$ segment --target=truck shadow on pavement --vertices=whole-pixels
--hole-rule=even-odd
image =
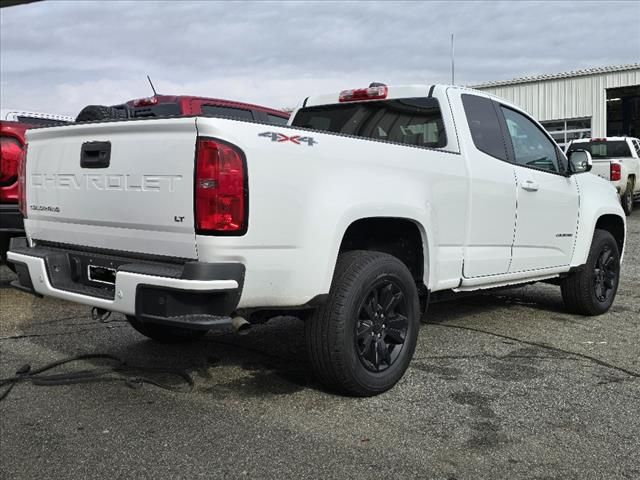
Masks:
[[[114,314],[107,324],[84,316],[64,316],[64,307],[58,319],[43,320],[41,311],[25,326],[23,337],[63,355],[77,355],[79,351],[85,353],[107,353],[123,359],[129,364],[184,371],[194,379],[195,391],[203,394],[226,397],[265,397],[277,395],[289,395],[305,389],[319,390],[331,394],[316,381],[309,361],[304,340],[304,324],[294,317],[277,317],[262,325],[255,326],[244,336],[211,332],[201,339],[188,344],[174,345],[159,344],[140,335],[129,326],[123,316]],[[475,296],[469,296],[452,301],[432,304],[426,315],[427,324],[450,324],[477,325],[499,312],[505,316],[514,306],[520,309],[545,310],[565,321],[571,321],[571,315],[556,315],[564,312],[560,295],[552,288],[540,288],[529,290],[525,287]],[[11,279],[3,275],[0,289],[8,285]]]
[[[293,317],[276,317],[261,325],[254,326],[247,335],[221,334],[210,333],[202,339],[189,345],[161,345],[152,341],[142,340],[135,346],[136,358],[165,362],[169,360],[172,367],[184,368],[196,377],[197,391],[220,395],[237,395],[262,397],[272,395],[285,395],[309,388],[332,394],[316,381],[306,351],[303,322]],[[503,310],[513,304],[535,309],[540,308],[554,312],[562,312],[562,302],[551,295],[509,291],[496,295],[470,296],[455,302],[444,302],[432,305],[427,315],[427,324],[459,323],[461,319],[468,318],[467,325],[478,325],[478,317],[491,317],[496,310]],[[132,355],[133,349],[129,346],[122,350],[122,355]]]

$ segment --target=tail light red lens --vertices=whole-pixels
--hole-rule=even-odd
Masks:
[[[21,143],[13,137],[3,136],[0,139],[0,186],[6,186],[11,184],[17,180],[19,165],[23,150]]]
[[[28,144],[25,144],[19,163],[18,178],[18,206],[20,211],[24,218],[28,217],[27,216],[26,199],[26,167]]]
[[[248,200],[246,168],[244,154],[236,147],[216,139],[198,138],[196,149],[195,196],[195,210],[196,232],[200,234],[241,235],[245,233],[247,228]]]
[[[619,181],[621,178],[621,168],[620,164],[616,163],[611,163],[610,166],[610,180],[613,181]]]

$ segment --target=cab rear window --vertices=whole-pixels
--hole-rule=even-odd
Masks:
[[[382,101],[317,106],[300,109],[292,122],[292,126],[324,131],[429,148],[442,148],[446,146],[447,140],[440,108],[437,100],[433,98],[407,98]]]
[[[621,158],[628,157],[632,157],[631,151],[627,142],[623,140],[612,140],[610,141],[596,141],[572,143],[568,149],[567,153],[576,150],[584,150],[589,151],[593,159]]]
[[[216,105],[202,105],[201,110],[203,116],[212,117],[232,118],[234,119],[247,120],[251,121],[254,120],[254,116],[250,110],[243,109]]]

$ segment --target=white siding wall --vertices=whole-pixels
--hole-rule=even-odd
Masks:
[[[640,85],[640,67],[638,69],[549,80],[544,80],[511,85],[482,87],[478,89],[503,98],[521,107],[539,121],[568,119],[575,118],[591,118],[592,126],[592,137],[606,136],[606,88]]]

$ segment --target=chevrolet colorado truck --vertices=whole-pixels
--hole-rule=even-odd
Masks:
[[[0,111],[0,261],[5,262],[10,238],[16,236],[24,236],[23,220],[18,208],[18,176],[19,162],[25,143],[25,133],[27,129],[42,126],[60,125],[68,123],[74,119],[68,117],[43,113],[9,109]]]
[[[576,150],[567,158],[544,129],[524,111],[494,96],[454,86],[374,86],[304,99],[287,126],[220,118],[168,118],[90,123],[28,132],[28,153],[19,178],[27,238],[13,239],[8,256],[18,271],[14,287],[37,295],[54,297],[124,314],[134,328],[146,336],[161,341],[192,339],[220,326],[242,328],[262,312],[302,316],[310,359],[319,380],[329,388],[349,395],[368,396],[388,390],[402,377],[414,353],[422,312],[429,300],[465,292],[543,281],[559,284],[567,309],[583,315],[599,315],[611,308],[618,286],[626,232],[625,217],[612,184],[586,172],[592,167],[589,152]]]
[[[592,173],[610,181],[619,193],[622,206],[627,216],[631,214],[633,210],[634,202],[640,198],[640,140],[632,137],[609,137],[605,138],[598,138],[574,140],[567,146],[567,152],[580,149],[588,151],[593,159],[593,166]]]

